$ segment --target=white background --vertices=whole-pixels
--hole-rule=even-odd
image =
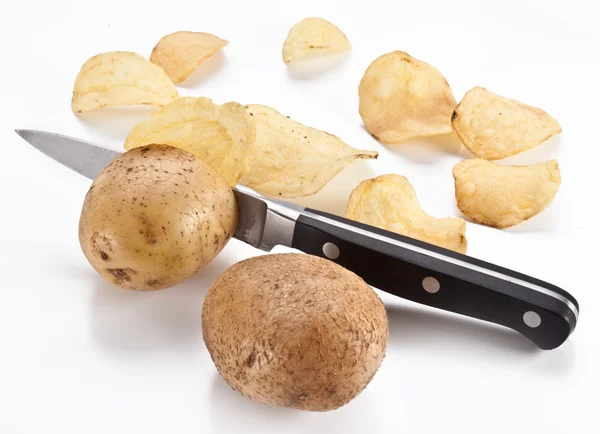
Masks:
[[[3,1],[0,17],[1,64],[0,73],[0,210],[0,433],[217,433],[240,432],[280,433],[329,432],[352,433],[597,433],[597,408],[600,320],[598,270],[599,69],[597,64],[600,36],[591,1],[343,1],[336,6],[328,1],[143,1]],[[195,277],[177,287],[154,293],[132,293],[109,286],[93,272],[80,250],[77,237],[78,217],[90,181],[36,152],[12,131],[16,128],[34,128],[71,135],[119,149],[130,127],[150,114],[148,109],[101,112],[77,117],[70,110],[71,87],[82,63],[93,54],[114,50],[131,50],[147,56],[161,36],[181,29],[212,32],[231,43],[180,88],[180,94],[270,105],[302,122],[334,133],[355,147],[379,150],[380,159],[351,165],[316,196],[299,202],[340,214],[353,187],[367,177],[393,172],[409,177],[426,212],[436,216],[457,216],[451,172],[453,164],[469,156],[453,135],[384,148],[365,132],[358,114],[357,86],[369,63],[383,53],[399,48],[435,66],[446,76],[458,100],[473,86],[482,85],[497,93],[543,108],[560,121],[564,131],[561,136],[501,164],[529,164],[557,157],[564,181],[552,206],[541,215],[505,231],[468,224],[469,254],[551,282],[571,292],[581,303],[581,317],[575,333],[559,349],[544,352],[513,331],[383,296],[389,311],[390,337],[386,360],[368,388],[347,406],[324,414],[269,407],[249,401],[227,387],[217,373],[201,338],[200,309],[208,285],[231,263],[259,253],[234,239],[217,259]],[[355,47],[350,56],[316,76],[289,69],[281,61],[281,46],[289,28],[301,18],[315,15],[330,19],[344,30]]]

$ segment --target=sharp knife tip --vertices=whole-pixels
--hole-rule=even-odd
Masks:
[[[31,131],[32,130],[22,129],[15,129],[15,132],[22,138],[27,140],[27,137]]]

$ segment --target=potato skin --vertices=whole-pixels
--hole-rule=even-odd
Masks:
[[[216,368],[230,386],[248,398],[262,403],[311,411],[327,411],[341,407],[353,399],[366,388],[383,361],[388,340],[388,326],[387,313],[382,302],[372,288],[355,274],[333,262],[311,255],[287,253],[260,256],[241,261],[227,269],[213,284],[206,295],[202,312],[203,338]]]
[[[148,145],[124,153],[108,164],[93,182],[84,200],[79,225],[79,241],[84,254],[94,269],[107,281],[121,288],[144,291],[162,289],[175,285],[190,277],[207,264],[220,252],[235,232],[238,222],[238,207],[233,191],[221,176],[207,164],[186,151],[165,145]]]

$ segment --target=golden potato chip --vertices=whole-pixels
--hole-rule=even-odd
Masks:
[[[253,122],[243,106],[234,102],[217,105],[209,98],[183,97],[156,111],[151,118],[135,126],[129,133],[124,146],[127,150],[154,143],[164,144],[180,148],[192,153],[206,162],[219,172],[230,185],[235,186],[240,178],[247,164],[247,157],[256,137],[256,130]]]
[[[495,94],[481,87],[476,87],[467,92],[452,114],[452,127],[468,150],[477,157],[489,160],[499,160],[523,152],[536,146],[562,131],[559,123],[544,111]]]
[[[79,113],[105,107],[137,105],[164,106],[179,97],[178,92],[173,82],[161,68],[153,64],[141,56],[133,52],[117,51],[104,53],[94,56],[85,62],[77,76],[75,81],[72,99],[72,110]]]
[[[461,162],[454,166],[453,171],[455,182],[455,193],[458,207],[464,215],[478,223],[497,228],[507,228],[518,224],[536,215],[548,207],[553,200],[561,183],[561,178],[558,162],[554,160],[527,166],[500,166],[483,159],[469,159]]]
[[[410,138],[438,135],[452,132],[451,116],[457,102],[448,83],[442,74],[432,66],[414,58],[402,51],[395,51],[383,55],[374,60],[367,69],[359,85],[359,113],[367,130],[382,143],[387,144],[397,143]]]
[[[355,160],[360,158],[367,159],[377,158],[378,153],[374,151],[359,150],[351,147],[335,136],[304,125],[293,120],[270,107],[255,104],[246,106],[256,125],[256,142],[248,161],[247,169],[244,173],[240,182],[256,191],[266,195],[286,197],[300,197],[315,194],[320,190],[338,173]]]
[[[325,19],[313,17],[309,17],[302,20],[293,26],[290,30],[284,43],[282,51],[283,59],[286,64],[305,58],[328,53],[337,53],[351,50],[352,46],[345,34],[336,26]]]
[[[164,69],[173,82],[177,84],[182,82],[187,79],[198,66],[206,59],[228,44],[229,42],[209,33],[185,31],[180,31],[163,36],[154,48],[150,57],[150,61]]]
[[[461,253],[466,253],[467,246],[465,221],[460,218],[438,218],[430,216],[422,210],[413,188],[409,181],[403,176],[392,174],[387,174],[363,181],[352,191],[346,210],[346,218],[393,232]]]

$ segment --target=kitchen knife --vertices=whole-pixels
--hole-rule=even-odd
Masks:
[[[543,350],[558,348],[574,332],[579,312],[579,305],[575,298],[563,289],[535,278],[430,244],[323,212],[263,197],[243,187],[234,189],[240,210],[240,223],[234,237],[264,251],[270,251],[275,245],[282,245],[331,260],[354,272],[375,288],[408,300],[508,327],[522,334]],[[121,153],[81,140],[53,133],[33,130],[15,130],[20,136],[41,152],[90,179],[94,179],[102,169]]]

